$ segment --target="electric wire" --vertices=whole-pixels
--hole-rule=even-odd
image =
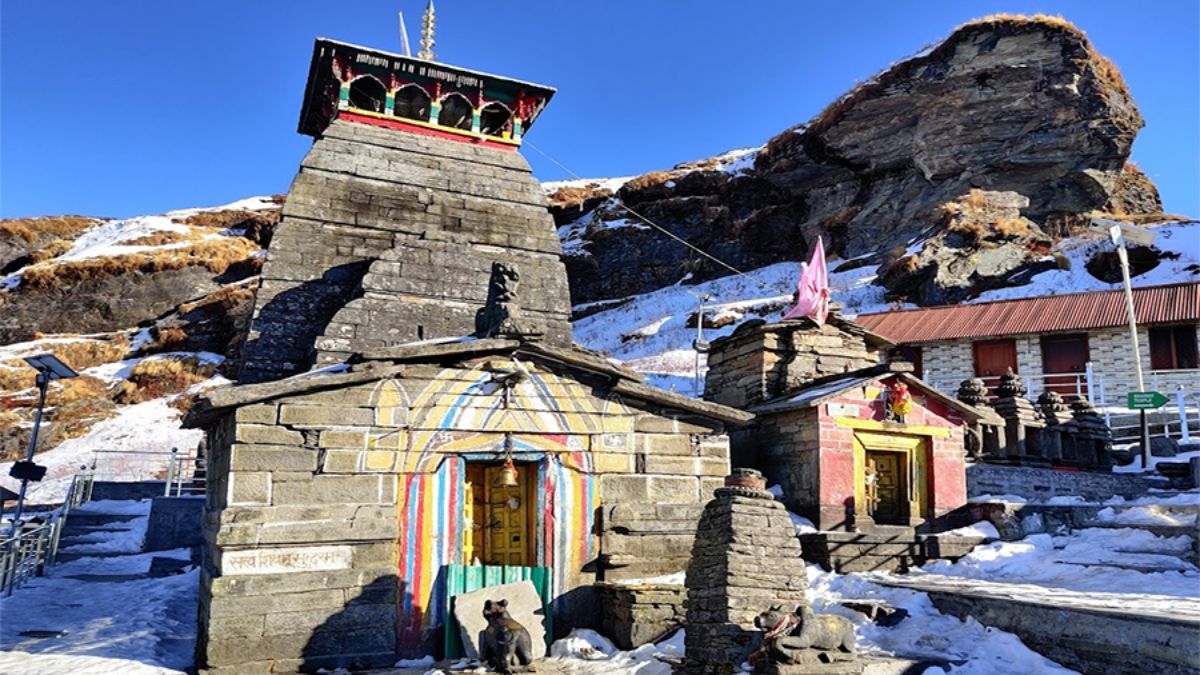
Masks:
[[[756,283],[760,288],[771,289],[768,285],[707,252],[661,226],[643,214],[635,210],[618,197],[613,196],[620,207],[656,230],[688,248],[736,274]],[[571,176],[578,180],[587,180],[535,145],[527,140],[523,140],[523,145],[527,145]]]

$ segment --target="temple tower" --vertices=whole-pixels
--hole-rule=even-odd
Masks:
[[[518,150],[523,137],[554,93],[552,88],[438,63],[320,38],[315,43],[298,130],[316,139],[292,184],[263,269],[241,375],[244,383],[272,380],[347,359],[350,355],[420,340],[471,335],[477,310],[486,301],[491,264],[500,261],[519,270],[526,317],[543,329],[545,342],[570,344],[568,286],[558,238],[541,189]]]

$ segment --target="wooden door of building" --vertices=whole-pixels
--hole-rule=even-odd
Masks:
[[[514,487],[498,485],[501,464],[468,463],[464,499],[465,520],[471,524],[470,536],[466,538],[463,560],[468,564],[515,566],[534,566],[534,515],[533,500],[536,471],[533,464],[517,463],[518,485]]]
[[[1067,334],[1065,335],[1050,335],[1041,337],[1041,346],[1043,369],[1046,390],[1056,392],[1069,400],[1087,395],[1085,373],[1090,359],[1088,338],[1087,334]]]
[[[868,513],[877,524],[905,524],[905,514],[907,503],[907,491],[904,484],[904,457],[903,453],[880,451],[866,451],[866,460]]]
[[[990,393],[997,386],[1000,377],[1010,369],[1015,373],[1017,372],[1017,358],[1015,340],[1011,339],[977,341],[973,345],[973,356],[975,377],[982,378]]]

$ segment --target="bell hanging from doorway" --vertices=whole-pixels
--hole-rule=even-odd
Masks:
[[[518,475],[518,471],[511,457],[509,457],[499,472],[495,484],[496,487],[519,487]]]

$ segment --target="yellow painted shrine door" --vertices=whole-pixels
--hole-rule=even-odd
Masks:
[[[464,549],[464,559],[467,564],[530,566],[534,564],[533,529],[534,513],[532,499],[536,474],[533,464],[517,464],[519,486],[509,487],[498,485],[501,465],[468,463],[464,500],[465,517],[471,528]]]

